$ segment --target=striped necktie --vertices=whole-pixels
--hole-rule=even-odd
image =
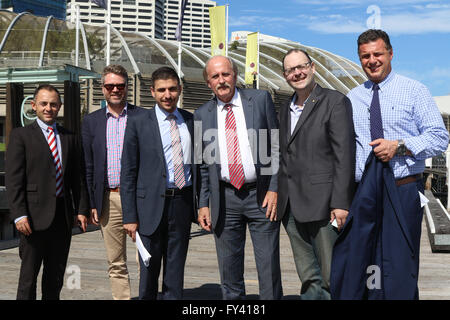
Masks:
[[[170,131],[172,142],[172,157],[174,172],[174,183],[177,188],[181,189],[185,186],[186,182],[184,171],[183,157],[183,153],[182,149],[181,140],[178,127],[176,123],[176,115],[171,114],[167,117],[170,123]]]
[[[49,126],[48,129],[49,133],[48,138],[48,142],[53,159],[56,171],[56,196],[58,197],[62,196],[63,192],[63,188],[62,169],[60,158],[57,146],[57,140],[54,131],[53,127]]]
[[[232,110],[232,104],[227,104],[223,107],[227,112],[225,120],[225,128],[227,148],[228,166],[229,170],[230,182],[235,188],[239,190],[242,186],[244,184],[245,178],[238,140],[236,123],[234,114]]]

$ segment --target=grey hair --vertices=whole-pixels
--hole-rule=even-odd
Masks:
[[[210,61],[214,58],[219,56],[221,55],[218,55],[210,57],[206,62],[203,71],[203,77],[206,83],[208,80],[207,68],[208,66]],[[237,76],[239,72],[238,73],[238,68],[236,63],[234,63],[232,59],[228,57],[224,56],[221,56],[228,60],[233,70],[235,76]]]

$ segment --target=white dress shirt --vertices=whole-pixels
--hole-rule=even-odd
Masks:
[[[237,133],[240,150],[241,159],[243,166],[245,178],[245,183],[255,182],[257,178],[253,157],[248,135],[244,112],[242,103],[239,92],[236,88],[233,98],[229,103],[233,105],[232,108],[236,122]],[[222,102],[218,99],[217,109],[218,132],[218,136],[221,170],[221,179],[226,182],[230,182],[228,163],[228,158],[225,128],[225,122],[227,111],[224,107],[227,103]]]

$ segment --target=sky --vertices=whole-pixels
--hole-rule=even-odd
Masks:
[[[355,0],[216,0],[217,5],[229,5],[229,36],[234,31],[254,31],[291,40],[307,45],[321,48],[349,59],[359,64],[356,41],[360,33],[369,28],[381,28],[389,34],[394,52],[393,71],[424,83],[434,96],[450,95],[450,0],[443,1],[435,0],[381,0],[375,1]]]

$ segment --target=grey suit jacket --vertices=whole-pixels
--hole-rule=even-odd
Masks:
[[[260,206],[262,203],[267,191],[277,191],[278,151],[278,121],[273,102],[270,95],[267,91],[250,89],[238,89],[242,100],[246,124],[249,135],[249,140],[253,155],[257,177],[257,198]],[[194,112],[195,160],[200,169],[199,190],[199,208],[211,206],[211,219],[213,229],[215,228],[219,217],[221,203],[219,183],[221,170],[217,128],[217,99],[213,98]]]
[[[330,210],[334,208],[349,210],[354,193],[355,141],[351,102],[346,96],[337,91],[326,89],[316,85],[308,100],[291,136],[290,101],[280,109],[280,160],[278,204],[278,219],[282,218],[287,209],[288,201],[295,219],[299,222],[311,222],[330,218]]]

